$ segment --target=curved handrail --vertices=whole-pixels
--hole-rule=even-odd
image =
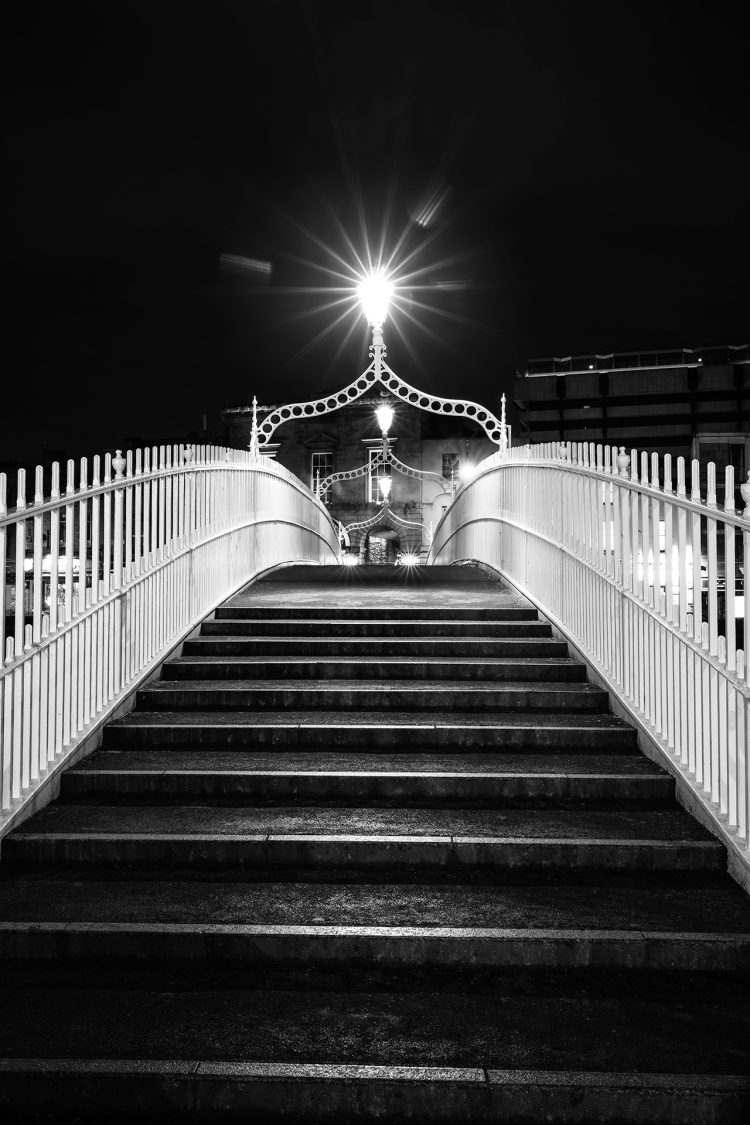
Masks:
[[[15,507],[7,509],[7,478],[0,474],[0,607],[12,606],[10,636],[5,637],[6,615],[0,614],[0,757],[0,833],[6,830],[78,747],[119,708],[173,647],[215,607],[260,572],[283,562],[341,562],[338,533],[325,507],[295,475],[268,458],[211,446],[175,446],[104,457],[104,462],[81,460],[77,480],[74,461],[68,462],[65,492],[61,492],[59,465],[52,466],[49,496],[44,495],[45,474],[40,466],[35,470],[33,500],[27,501],[25,472],[19,469]]]
[[[725,468],[723,506],[718,503],[716,467],[705,465],[706,491],[702,494],[700,462],[691,461],[689,491],[684,460],[617,447],[578,443],[550,443],[494,454],[481,463],[474,478],[458,490],[435,531],[427,561],[439,564],[474,559],[494,569],[534,602],[583,655],[687,788],[701,801],[738,861],[750,866],[750,667],[745,630],[750,614],[750,473],[740,490],[746,507],[736,511],[733,468]]]

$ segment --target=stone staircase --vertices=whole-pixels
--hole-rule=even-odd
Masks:
[[[725,848],[676,805],[672,778],[639,753],[634,730],[610,713],[607,699],[529,605],[474,568],[297,568],[274,573],[222,607],[138,695],[135,710],[106,728],[103,748],[64,775],[60,797],[4,840],[0,888],[3,1018],[0,1025],[0,1105],[6,1120],[387,1122],[733,1123],[750,1109],[750,900],[726,874]]]

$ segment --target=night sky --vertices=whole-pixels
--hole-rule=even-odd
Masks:
[[[12,207],[5,246],[7,372],[0,401],[0,462],[42,460],[60,451],[74,455],[162,440],[183,441],[207,423],[215,431],[224,406],[314,398],[347,383],[366,366],[366,325],[351,314],[339,323],[331,269],[351,274],[367,237],[375,253],[381,243],[410,276],[403,292],[406,311],[385,326],[389,363],[404,379],[437,394],[473,398],[494,409],[528,358],[572,353],[747,342],[750,310],[750,105],[741,4],[629,3],[623,0],[355,3],[229,0],[73,3],[19,5],[5,28],[4,76]]]

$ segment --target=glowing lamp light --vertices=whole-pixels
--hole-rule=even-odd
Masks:
[[[466,483],[472,480],[477,470],[476,466],[470,463],[465,463],[460,466],[459,471],[459,476],[462,482]]]
[[[388,306],[394,290],[393,284],[388,280],[383,272],[379,270],[372,273],[357,288],[357,293],[369,324],[374,327],[382,325],[388,311]]]
[[[387,501],[390,495],[392,479],[388,476],[378,477],[378,482],[381,494],[384,500]]]
[[[358,564],[359,560],[357,556],[352,554],[344,554],[342,557],[343,564],[346,566],[353,566]]]
[[[393,409],[388,406],[384,405],[379,407],[375,412],[379,427],[382,433],[386,435],[393,421],[394,413]]]
[[[409,566],[415,566],[419,564],[419,556],[413,553],[408,552],[402,554],[397,561],[402,565]]]

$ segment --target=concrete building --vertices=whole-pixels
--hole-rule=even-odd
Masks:
[[[367,464],[381,448],[382,440],[375,415],[376,408],[385,402],[395,410],[389,438],[394,455],[406,466],[434,475],[415,479],[392,470],[388,473],[392,481],[389,507],[394,516],[408,522],[386,516],[383,521],[367,529],[356,530],[352,536],[352,549],[369,561],[393,561],[400,551],[419,553],[426,549],[431,528],[437,524],[461,475],[496,449],[479,425],[466,419],[434,414],[406,404],[390,396],[372,393],[329,414],[287,421],[276,431],[274,443],[263,448],[312,488],[332,473],[348,472]],[[377,479],[382,469],[354,479],[333,483],[325,498],[333,518],[344,526],[370,520],[383,505]],[[224,409],[223,414],[225,444],[237,447],[249,446],[253,413],[249,406]],[[276,407],[262,406],[257,408],[259,421]]]
[[[533,360],[514,380],[513,401],[520,414],[520,436],[522,443],[561,440],[599,442],[700,459],[703,464],[713,460],[719,468],[732,463],[737,481],[744,479],[750,466],[750,362],[748,345],[630,353],[616,353]]]

